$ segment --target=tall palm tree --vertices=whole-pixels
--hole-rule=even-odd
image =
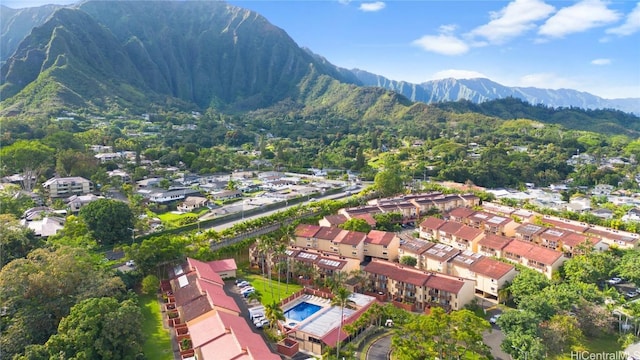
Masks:
[[[349,298],[351,294],[347,289],[343,287],[339,287],[335,292],[334,290],[334,296],[331,302],[332,305],[340,307],[340,321],[338,335],[338,341],[336,345],[337,349],[337,356],[339,359],[340,353],[340,340],[339,336],[342,331],[342,328],[344,320],[344,308],[350,308],[350,302]]]
[[[269,326],[272,330],[275,324],[276,325],[278,321],[282,320],[283,322],[285,319],[284,312],[276,301],[271,302],[273,303],[265,305],[265,316],[268,321],[269,319]]]

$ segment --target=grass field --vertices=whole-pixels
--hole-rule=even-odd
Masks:
[[[253,287],[262,294],[262,304],[270,304],[275,300],[279,302],[279,299],[283,299],[296,292],[301,291],[302,286],[290,283],[287,288],[286,282],[278,282],[276,278],[272,279],[273,291],[273,297],[271,294],[271,288],[268,279],[265,279],[260,275],[249,274],[242,277],[250,282]]]
[[[170,333],[163,327],[162,320],[162,316],[157,298],[153,295],[145,295],[140,297],[140,305],[143,318],[143,331],[146,339],[142,349],[147,359],[170,360],[174,359],[171,342]]]
[[[179,219],[188,215],[194,215],[199,216],[209,211],[209,209],[205,207],[202,208],[195,211],[189,212],[182,214],[177,214],[172,212],[168,212],[161,214],[156,215],[163,223],[172,224],[176,223]]]
[[[617,336],[613,335],[602,336],[604,337],[592,338],[587,338],[584,347],[579,349],[574,350],[580,352],[585,351],[591,355],[600,354],[613,354],[619,351],[623,350],[620,345],[617,341]],[[556,360],[569,360],[573,358],[570,353],[567,353],[557,357]],[[587,358],[586,354],[584,358]]]

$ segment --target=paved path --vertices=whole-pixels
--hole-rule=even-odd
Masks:
[[[388,360],[389,358],[391,347],[391,334],[384,336],[374,342],[370,347],[367,352],[366,360]]]

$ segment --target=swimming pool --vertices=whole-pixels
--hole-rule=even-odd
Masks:
[[[306,302],[301,302],[292,308],[286,311],[284,314],[286,318],[291,320],[302,321],[304,320],[318,311],[323,307],[313,304]]]

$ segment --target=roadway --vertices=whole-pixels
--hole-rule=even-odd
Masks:
[[[280,208],[263,212],[249,216],[246,216],[240,219],[234,220],[221,224],[209,228],[215,230],[219,232],[228,228],[230,228],[237,224],[247,221],[267,216],[293,208],[301,205],[302,204],[308,204],[314,201],[307,201],[307,202],[290,205]],[[318,195],[315,197],[319,200],[332,199],[332,200],[344,198],[351,195],[351,192],[345,191],[340,193],[323,196]]]

